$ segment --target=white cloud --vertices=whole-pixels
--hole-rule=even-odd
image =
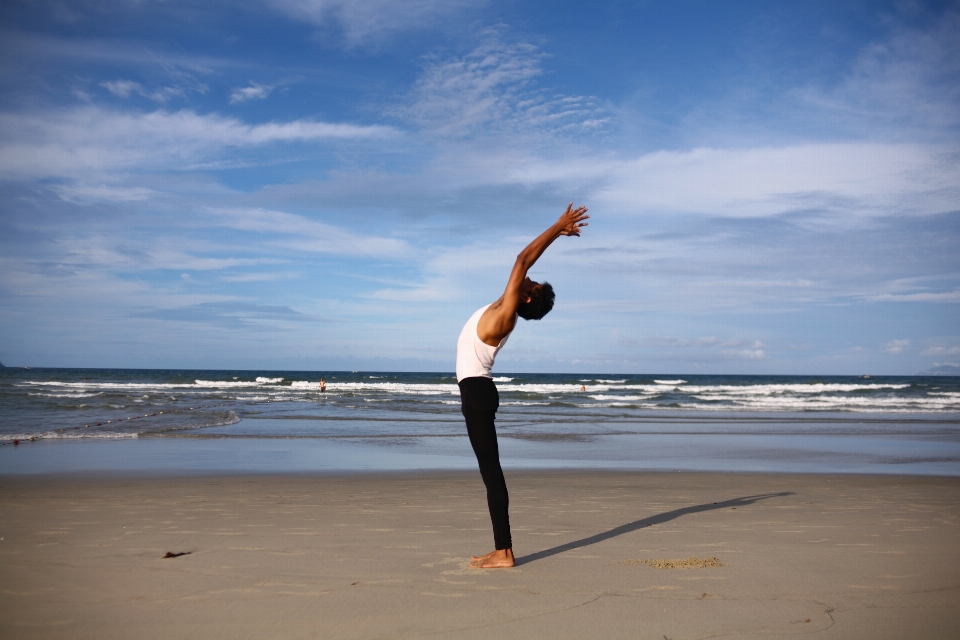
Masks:
[[[235,89],[231,92],[230,99],[230,104],[238,103],[254,99],[263,99],[269,96],[274,87],[270,85],[263,85],[252,82],[249,86]]]
[[[921,302],[944,303],[955,303],[960,302],[960,288],[950,292],[922,292],[906,294],[884,294],[875,296],[870,299],[881,302]]]
[[[101,270],[87,269],[71,269],[69,264],[54,276],[36,269],[34,265],[0,255],[0,286],[7,294],[27,296],[36,301],[45,300],[57,303],[67,300],[79,302],[79,306],[101,303],[105,300],[139,299],[150,290],[146,284],[116,277]]]
[[[62,199],[75,202],[95,200],[114,202],[139,202],[148,200],[160,194],[153,189],[142,187],[126,187],[90,184],[77,186],[59,185],[51,187]]]
[[[461,246],[436,247],[428,253],[418,257],[422,274],[420,278],[408,283],[390,282],[388,286],[373,293],[371,297],[378,300],[410,303],[450,300],[451,292],[456,291],[467,301],[472,296],[478,296],[476,303],[488,302],[500,295],[505,285],[518,251],[529,242],[531,238],[504,237],[501,242],[492,244],[484,240]],[[531,271],[531,277],[536,277],[536,271]]]
[[[862,50],[845,81],[836,89],[809,88],[798,92],[822,117],[833,117],[855,130],[873,126],[884,127],[887,137],[892,132],[907,132],[927,138],[931,133],[938,134],[960,123],[960,13],[955,10],[946,12],[936,20],[932,28],[919,29],[902,27],[895,28],[890,39],[873,43]]]
[[[523,137],[504,134],[495,149],[451,139],[440,145],[436,157],[419,172],[397,183],[382,173],[351,173],[338,183],[338,197],[344,197],[343,189],[352,188],[360,200],[388,189],[408,197],[420,196],[432,199],[459,189],[501,189],[505,186],[565,193],[605,214],[643,215],[652,213],[691,214],[730,218],[760,218],[795,213],[811,218],[829,216],[837,220],[942,213],[956,210],[960,201],[960,156],[944,145],[839,143],[739,149],[705,148],[682,151],[663,151],[625,157],[570,148],[568,152],[541,153],[530,146],[523,148]],[[438,130],[466,135],[474,130],[468,119],[493,117],[489,112],[437,121]]]
[[[148,90],[139,83],[134,81],[124,80],[101,82],[100,86],[104,87],[112,94],[118,97],[127,98],[132,94],[136,94],[147,98],[157,102],[165,102],[174,97],[186,95],[184,90],[176,87],[163,87],[153,90]]]
[[[960,355],[960,346],[954,346],[950,347],[944,346],[935,346],[924,350],[919,354],[922,356],[951,356]]]
[[[739,339],[723,339],[713,336],[708,336],[692,339],[679,338],[671,336],[653,336],[642,340],[642,345],[650,349],[693,349],[703,353],[712,353],[728,359],[747,360],[761,360],[767,357],[764,343],[758,340],[746,341]]]
[[[284,280],[297,279],[303,276],[300,272],[294,272],[284,271],[282,272],[263,272],[239,274],[240,275],[225,276],[220,279],[225,282],[270,282]]]
[[[285,212],[260,209],[220,209],[208,209],[216,225],[261,234],[275,234],[289,237],[271,242],[276,245],[282,245],[285,249],[314,253],[361,256],[377,258],[393,258],[409,255],[410,251],[404,242],[396,239],[362,235],[334,226]]]
[[[22,273],[32,272],[39,278],[56,280],[64,276],[75,277],[96,272],[100,273],[129,274],[155,270],[183,272],[205,272],[286,263],[287,257],[265,253],[256,246],[229,244],[210,239],[200,240],[189,237],[189,232],[197,229],[196,215],[184,221],[173,217],[163,218],[158,226],[163,230],[131,231],[122,227],[109,232],[97,227],[93,229],[82,222],[76,225],[59,224],[54,227],[38,228],[49,232],[51,236],[43,245],[37,246],[30,256],[18,258],[16,270]]]
[[[467,7],[474,7],[482,3],[458,0],[267,0],[271,4],[294,18],[318,25],[338,25],[343,31],[348,42],[355,45],[362,44],[372,38],[379,38],[392,32],[429,27]]]
[[[601,110],[595,107],[591,98],[580,96],[549,95],[535,87],[534,80],[542,74],[541,61],[544,56],[535,46],[524,43],[505,43],[495,29],[484,32],[484,43],[463,57],[446,60],[433,59],[429,61],[414,88],[409,106],[395,111],[428,132],[445,137],[466,137],[480,133],[484,135],[594,130],[607,121]]]
[[[278,262],[277,258],[245,257],[215,254],[243,253],[242,249],[233,250],[229,247],[221,247],[209,242],[188,241],[173,234],[169,236],[154,236],[142,240],[128,237],[88,234],[77,234],[58,238],[56,242],[60,253],[55,257],[61,265],[82,270],[93,268],[120,271],[138,271],[160,269],[203,271],[214,271],[238,267],[254,266]]]
[[[762,349],[746,349],[730,352],[721,352],[726,355],[740,359],[747,360],[760,360],[766,358],[766,352]]]
[[[174,46],[167,50],[158,45],[158,41],[140,38],[134,47],[129,39],[105,37],[104,33],[89,37],[80,36],[75,33],[60,35],[35,31],[5,29],[0,44],[4,60],[15,60],[27,62],[42,60],[54,60],[58,62],[81,63],[86,68],[91,70],[103,65],[112,68],[129,68],[146,69],[151,74],[158,70],[176,80],[186,90],[204,93],[206,86],[196,81],[194,76],[209,76],[216,71],[234,67],[236,63],[235,59],[215,57],[199,52],[186,52],[182,46]],[[132,82],[128,80],[119,80],[115,82]]]
[[[138,93],[142,91],[142,87],[138,82],[123,80],[119,80],[113,81],[104,82],[100,84],[111,93],[116,96],[124,98],[128,97],[132,93]]]
[[[885,352],[893,354],[900,354],[905,352],[911,345],[911,340],[907,339],[896,339],[887,343],[885,347]]]
[[[692,339],[687,339],[670,336],[653,336],[643,340],[643,345],[654,347],[685,348],[692,348],[699,347],[703,348],[720,347],[739,347],[747,345],[743,340],[731,339],[721,339],[714,336],[708,336]],[[760,349],[763,345],[759,341],[755,341],[752,346]]]
[[[311,142],[340,139],[380,139],[393,136],[398,132],[390,127],[375,125],[368,126],[300,120],[254,125],[216,114],[201,115],[189,110],[170,112],[160,110],[144,114],[85,107],[40,113],[0,113],[0,176],[7,178],[69,177],[88,172],[161,168],[183,168],[212,156],[217,157],[230,147],[248,147],[276,142]]]
[[[948,149],[919,145],[847,143],[807,145],[779,148],[733,149],[698,149],[684,152],[662,151],[611,164],[596,164],[593,173],[608,183],[596,196],[605,206],[622,211],[692,212],[732,217],[770,216],[792,211],[842,212],[859,216],[952,211],[960,200],[960,161],[951,157]]]

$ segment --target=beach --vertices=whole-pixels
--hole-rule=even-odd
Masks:
[[[316,391],[317,372],[33,369],[0,372],[0,633],[3,638],[416,638],[753,638],[812,633],[835,638],[956,638],[960,620],[960,379],[912,377],[691,376],[512,374],[496,378],[502,400],[497,422],[500,455],[507,478],[517,568],[490,572],[468,568],[469,555],[491,551],[493,537],[484,493],[450,373],[337,372],[325,374],[328,392]]]
[[[493,548],[483,488],[477,472],[444,472],[207,475],[81,474],[0,476],[0,590],[0,636],[7,638],[262,638],[505,637],[528,638],[742,638],[810,634],[840,638],[953,638],[960,628],[960,478],[934,476],[551,470],[507,470],[517,568],[484,572],[468,568],[468,555]]]

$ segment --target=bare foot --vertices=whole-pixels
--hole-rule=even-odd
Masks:
[[[511,548],[501,550],[497,550],[482,556],[472,556],[471,567],[484,569],[489,568],[509,568],[515,566],[515,559]]]

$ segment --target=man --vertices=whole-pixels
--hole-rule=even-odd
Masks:
[[[456,371],[469,438],[477,458],[487,493],[488,506],[494,530],[495,551],[482,556],[473,556],[471,566],[478,568],[507,568],[515,565],[508,516],[508,494],[500,463],[494,420],[499,404],[498,392],[492,380],[491,370],[496,356],[515,327],[518,315],[526,320],[539,320],[553,308],[554,292],[549,283],[540,284],[527,277],[527,272],[548,247],[560,236],[579,236],[588,219],[586,206],[574,209],[571,202],[558,221],[533,241],[518,255],[503,295],[496,301],[476,311],[467,322],[459,336]]]

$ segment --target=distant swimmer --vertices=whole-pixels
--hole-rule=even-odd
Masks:
[[[486,487],[488,506],[493,526],[495,550],[483,556],[472,556],[471,566],[477,568],[507,568],[515,565],[508,515],[509,498],[500,462],[494,419],[499,405],[499,394],[490,374],[495,358],[516,326],[518,315],[526,320],[539,320],[552,309],[555,295],[551,284],[532,281],[526,274],[542,254],[559,236],[579,236],[587,218],[587,207],[574,208],[571,202],[558,221],[529,244],[517,257],[503,295],[493,303],[476,311],[464,326],[458,340],[456,372],[469,439],[478,461],[481,475]]]
[[[319,390],[321,393],[325,393],[326,389],[326,385],[325,380],[321,377],[319,384]]]
[[[580,387],[580,391],[583,392],[587,391],[586,390],[585,385],[582,384]]]

